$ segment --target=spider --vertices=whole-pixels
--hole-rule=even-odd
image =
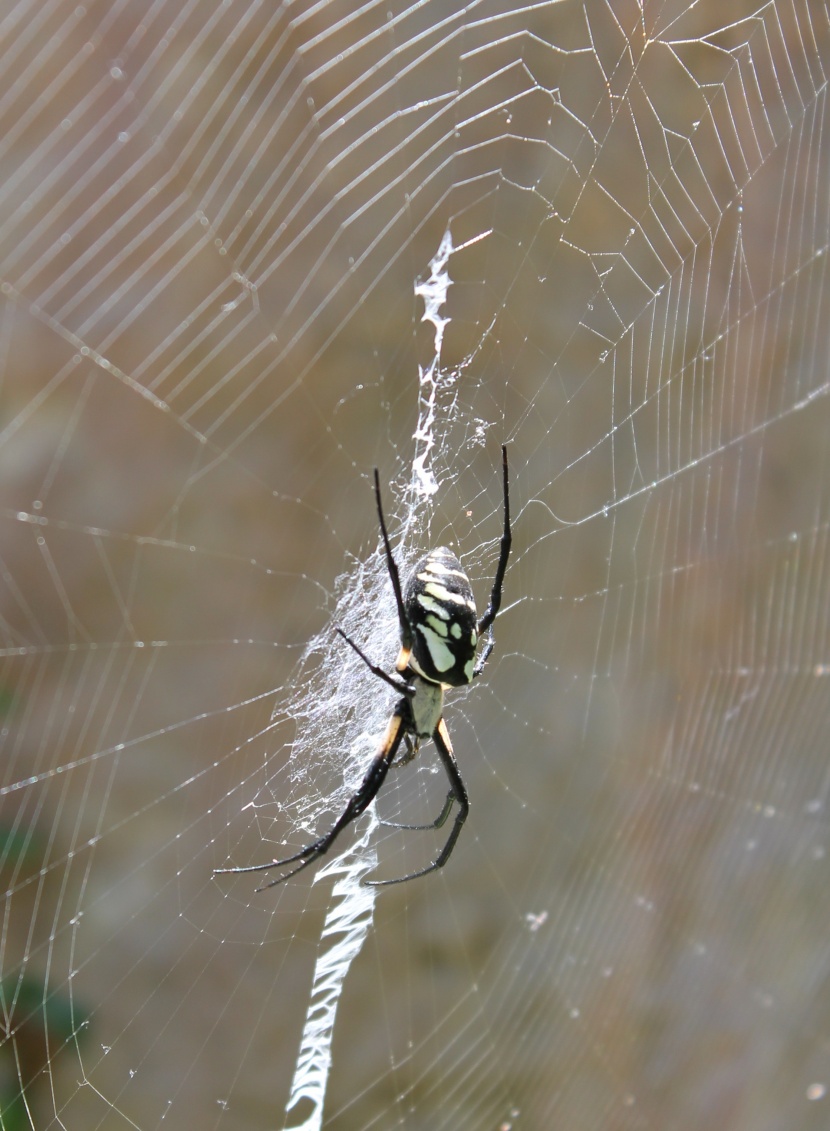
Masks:
[[[428,866],[398,878],[363,881],[373,887],[406,882],[443,867],[452,853],[470,809],[468,795],[457,764],[443,715],[444,690],[468,684],[481,674],[494,646],[493,625],[501,604],[502,586],[512,542],[509,507],[507,449],[502,445],[504,529],[500,540],[500,553],[489,603],[483,615],[478,618],[470,582],[454,552],[443,546],[430,551],[416,565],[402,593],[398,569],[392,553],[383,512],[378,471],[373,471],[376,505],[389,575],[394,593],[400,625],[401,647],[394,677],[375,664],[340,627],[335,630],[361,658],[373,674],[395,688],[402,696],[395,706],[382,741],[360,785],[329,832],[291,856],[257,865],[216,869],[216,874],[258,872],[298,865],[257,890],[262,891],[279,884],[302,871],[328,852],[341,832],[367,809],[379,792],[403,742],[407,750],[397,763],[398,767],[416,757],[421,741],[432,738],[450,785],[442,811],[434,821],[425,825],[382,822],[407,830],[440,829],[447,820],[455,801],[458,806],[451,832],[438,856]],[[478,640],[487,632],[488,642],[477,658]]]

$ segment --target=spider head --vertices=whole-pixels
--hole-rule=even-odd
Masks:
[[[414,693],[409,701],[413,728],[415,735],[415,751],[417,751],[420,739],[425,739],[432,736],[443,714],[443,704],[444,690],[441,685],[424,679],[416,674],[413,678]]]

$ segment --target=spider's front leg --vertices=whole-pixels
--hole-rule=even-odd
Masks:
[[[426,823],[407,823],[383,819],[379,819],[379,823],[387,827],[411,831],[424,831],[441,828],[446,821],[457,795],[452,787],[447,795],[443,808],[436,819]],[[407,752],[398,758],[393,766],[394,770],[404,766],[414,758],[418,751],[420,739],[416,736],[413,742],[408,733],[405,736]],[[443,728],[443,719],[440,724]]]
[[[300,872],[326,854],[340,833],[352,822],[360,816],[375,798],[383,783],[407,730],[407,724],[411,716],[408,699],[400,700],[391,717],[382,743],[365,774],[361,785],[349,801],[343,813],[329,832],[311,844],[289,857],[258,865],[216,869],[214,874],[261,872],[285,867],[300,861],[297,867],[256,889],[258,893],[278,885]]]
[[[419,740],[416,735],[414,742],[408,733],[404,733],[404,739],[405,751],[395,761],[392,768],[397,769],[406,765],[414,759],[418,752],[419,748]]]
[[[446,724],[441,717],[433,734],[433,740],[450,783],[450,790],[441,813],[435,821],[426,826],[400,826],[415,828],[440,828],[448,817],[454,801],[459,804],[451,832],[440,853],[432,863],[417,871],[398,878],[386,880],[363,880],[368,886],[385,886],[409,881],[443,867],[451,855],[469,812],[469,802],[468,795],[455,759]]]

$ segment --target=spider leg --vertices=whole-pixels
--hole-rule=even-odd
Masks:
[[[444,825],[451,810],[455,797],[454,792],[450,791],[448,794],[441,812],[437,818],[433,821],[425,824],[415,824],[395,822],[381,819],[380,824],[389,827],[406,830],[423,831],[440,828]],[[397,765],[402,765],[400,761]]]
[[[442,827],[448,816],[456,795],[451,791],[448,794],[441,812],[437,818],[432,822],[421,824],[403,823],[380,819],[379,823],[385,826],[394,828],[417,831],[423,831]],[[408,733],[403,737],[407,748],[406,752],[397,759],[392,768],[397,769],[407,764],[414,759],[418,751],[419,741],[418,739],[413,743]]]
[[[344,639],[361,658],[373,674],[382,679],[400,693],[411,697],[414,693],[413,689],[402,680],[398,680],[391,676],[378,666],[374,664],[360,648],[339,626],[334,630]]]
[[[389,722],[382,744],[367,771],[359,788],[349,801],[343,813],[329,832],[298,852],[288,857],[259,865],[215,869],[213,874],[261,872],[283,867],[300,861],[297,867],[255,890],[259,892],[278,885],[304,869],[326,854],[342,830],[363,813],[374,799],[381,787],[406,732],[407,722],[410,716],[408,700],[403,698],[398,704]]]
[[[455,759],[446,725],[442,717],[434,731],[433,739],[450,783],[450,793],[438,821],[434,827],[441,827],[449,814],[453,799],[458,802],[458,808],[450,835],[437,858],[426,867],[403,877],[386,880],[364,880],[363,883],[372,886],[381,886],[405,882],[429,873],[444,866],[453,851],[469,811],[469,803],[468,796]]]
[[[418,742],[413,743],[408,732],[404,737],[404,743],[406,747],[405,752],[398,757],[391,768],[397,769],[407,764],[414,759],[418,751]]]
[[[488,606],[478,622],[477,628],[479,636],[490,628],[500,608],[503,582],[512,543],[512,537],[510,521],[507,446],[502,444],[503,487],[504,509],[504,527],[500,542],[500,554],[495,578]]]
[[[493,651],[494,643],[493,633],[491,628],[486,645],[476,661],[471,678],[476,678],[481,675],[489,657]]]
[[[402,651],[402,655],[406,652],[406,662],[398,661],[398,670],[403,671],[408,661],[408,657],[412,644],[412,634],[405,610],[402,593],[399,572],[393,556],[383,513],[378,469],[374,468],[374,483],[377,509],[389,575],[393,587],[399,619]]]

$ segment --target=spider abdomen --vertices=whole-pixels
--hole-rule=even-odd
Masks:
[[[428,681],[449,686],[462,686],[472,681],[478,640],[476,607],[469,580],[458,558],[445,546],[431,551],[418,562],[407,583],[404,598],[405,613],[412,632],[412,648],[409,662],[412,669]]]

